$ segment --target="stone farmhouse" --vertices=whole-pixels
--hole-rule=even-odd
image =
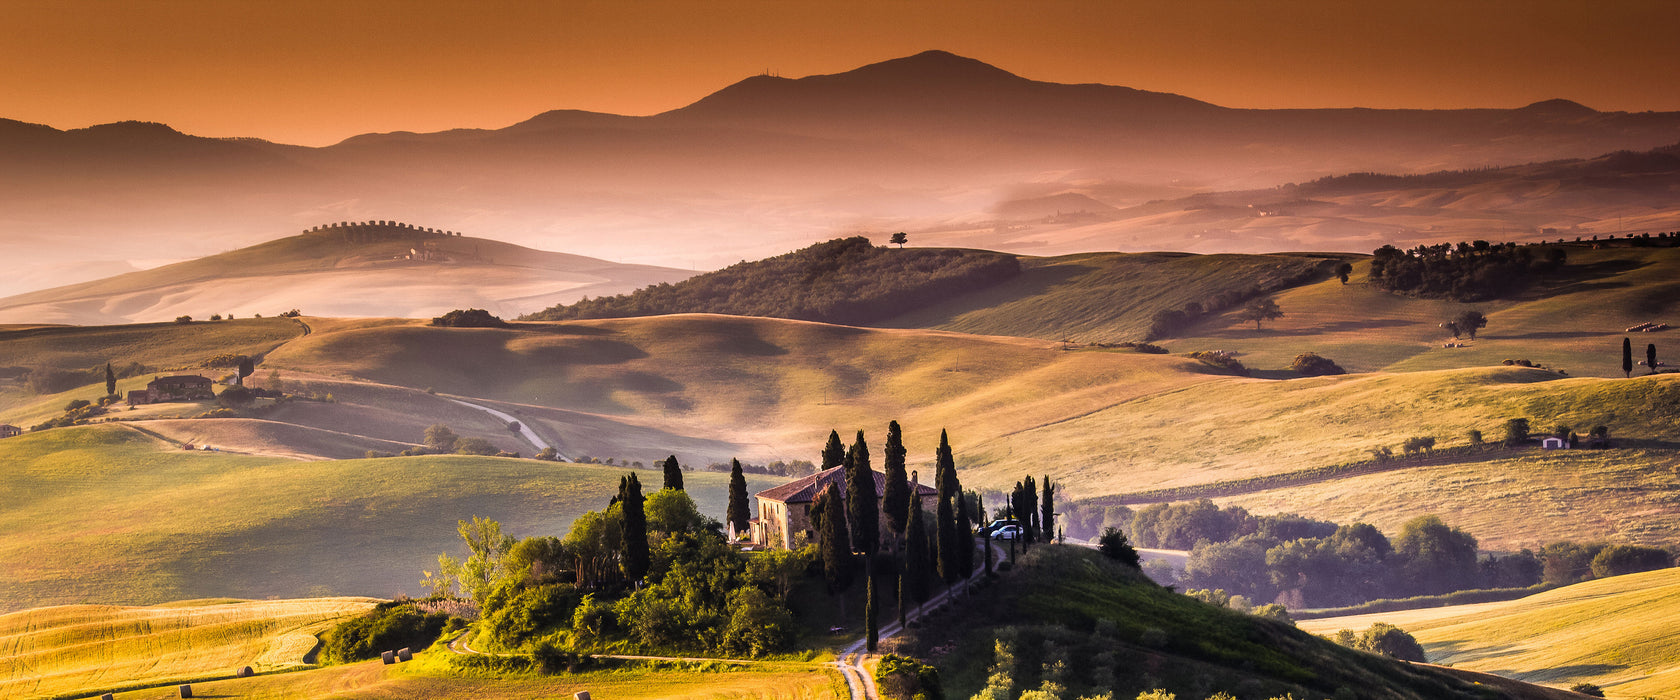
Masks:
[[[19,427],[8,424],[0,424],[0,438],[14,437],[22,434],[22,430]]]
[[[758,504],[758,517],[750,521],[751,538],[754,543],[761,546],[792,549],[799,533],[804,533],[808,541],[815,541],[815,535],[810,516],[811,509],[818,494],[831,483],[835,485],[844,500],[846,493],[844,467],[835,467],[755,494]],[[930,502],[939,495],[936,489],[919,483],[913,472],[910,483],[914,493],[919,493],[925,502]],[[878,511],[886,481],[884,473],[872,470]],[[881,517],[880,532],[884,534],[889,532],[884,513]]]
[[[176,375],[156,378],[149,382],[145,390],[133,390],[128,392],[126,402],[130,405],[136,405],[175,401],[190,401],[214,398],[211,379],[196,375]]]

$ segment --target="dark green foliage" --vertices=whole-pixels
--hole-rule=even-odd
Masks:
[[[943,700],[944,696],[936,668],[913,659],[892,654],[888,654],[880,660],[875,671],[875,680],[882,697],[891,700]]]
[[[1538,553],[1543,565],[1543,580],[1548,584],[1565,585],[1591,579],[1593,575],[1592,563],[1600,552],[1608,546],[1602,543],[1593,543],[1585,544],[1565,541],[1548,544]]]
[[[671,455],[661,463],[663,474],[663,488],[679,490],[683,490],[683,478],[682,469],[675,456]]]
[[[1633,368],[1633,359],[1631,341],[1629,338],[1624,338],[1622,350],[1622,368],[1626,377],[1631,377],[1631,372]]]
[[[1343,285],[1347,284],[1351,273],[1353,269],[1351,263],[1343,262],[1335,266],[1334,273]]]
[[[879,507],[867,444],[863,431],[859,430],[854,443],[849,450],[846,463],[846,502],[851,544],[854,550],[870,557],[877,551],[879,544]]]
[[[568,625],[574,616],[575,609],[582,599],[582,595],[573,585],[565,583],[552,583],[539,586],[521,589],[506,601],[495,601],[500,604],[486,618],[486,624],[501,645],[511,648],[523,643],[540,631],[552,627]]]
[[[759,656],[786,648],[794,639],[794,621],[792,615],[784,605],[754,586],[742,586],[731,592],[728,604],[730,615],[729,625],[725,632],[723,649],[726,653]]]
[[[974,535],[974,525],[971,517],[972,509],[960,506],[964,501],[960,492],[959,496],[954,534],[956,545],[955,551],[958,570],[961,576],[966,577],[971,574],[974,568],[973,561],[975,548]]]
[[[902,565],[902,574],[905,580],[904,588],[908,590],[909,596],[919,603],[926,601],[929,596],[931,580],[929,566],[929,554],[927,529],[925,525],[920,495],[913,494],[907,507],[908,514],[906,518],[906,540]]]
[[[403,648],[424,649],[437,639],[444,627],[449,616],[443,613],[424,613],[416,609],[410,600],[381,603],[367,613],[337,625],[327,636],[322,651],[322,658],[328,663],[349,663],[378,657],[383,652]]]
[[[1570,687],[1569,690],[1576,693],[1601,698],[1605,697],[1604,691],[1599,686],[1589,683],[1580,683]]]
[[[1236,314],[1236,319],[1255,322],[1256,330],[1260,330],[1262,322],[1279,318],[1284,315],[1275,300],[1268,298],[1260,298],[1252,301]]]
[[[907,451],[902,442],[902,431],[897,421],[890,421],[884,448],[883,466],[884,484],[881,505],[889,528],[895,536],[902,538],[906,529],[910,495],[906,465]]]
[[[1056,532],[1054,496],[1055,488],[1052,484],[1049,477],[1045,475],[1041,486],[1042,494],[1040,509],[1040,525],[1042,529],[1042,541],[1051,542]]]
[[[1289,369],[1303,376],[1325,376],[1345,374],[1345,370],[1333,361],[1314,353],[1309,352],[1297,355]]]
[[[483,309],[459,309],[448,312],[442,316],[433,318],[431,322],[431,326],[467,328],[493,328],[508,327],[507,323]]]
[[[1107,527],[1099,537],[1098,546],[1100,552],[1106,557],[1134,569],[1141,569],[1140,556],[1127,540],[1126,535],[1119,529],[1112,527]]]
[[[494,444],[483,438],[475,437],[458,437],[454,444],[454,450],[455,454],[467,455],[490,456],[498,454],[500,451]]]
[[[866,581],[865,602],[866,651],[875,652],[879,641],[879,597],[877,591],[878,583],[873,564],[874,556],[866,557],[865,577]]]
[[[664,283],[643,288],[631,294],[583,300],[567,306],[555,306],[528,316],[535,320],[556,320],[628,317],[697,312],[784,318],[854,325],[866,324],[1010,279],[1021,271],[1015,256],[985,251],[922,248],[914,251],[876,248],[864,237],[826,241],[791,253],[752,262],[744,262],[674,284]]]
[[[255,395],[252,391],[242,386],[233,386],[225,389],[217,396],[217,400],[220,405],[232,408],[248,406],[254,401]]]
[[[1649,374],[1655,374],[1658,363],[1656,358],[1657,356],[1656,346],[1652,343],[1648,343],[1646,350],[1646,362]],[[109,372],[109,365],[107,369]]]
[[[244,378],[250,376],[254,371],[254,364],[252,359],[247,356],[242,356],[238,363],[236,377],[237,375],[237,381],[242,387]]]
[[[854,563],[843,501],[834,483],[830,482],[819,494],[813,505],[813,521],[817,524],[819,553],[822,559],[824,576],[831,594],[837,594],[847,589],[852,582],[853,568]]]
[[[1611,545],[1601,550],[1591,561],[1591,569],[1594,576],[1601,578],[1666,568],[1672,565],[1670,552],[1658,548],[1628,545]]]
[[[111,365],[107,363],[104,368],[106,389],[107,389],[107,395],[116,395],[116,378]],[[1654,359],[1654,344],[1649,352]]]
[[[84,399],[75,399],[67,403],[63,410],[67,412],[73,411],[90,406],[91,402]]]
[[[940,578],[947,584],[955,583],[960,577],[960,561],[957,551],[959,546],[957,528],[956,499],[960,497],[960,484],[955,474],[954,455],[951,449],[946,431],[942,430],[939,446],[936,450],[936,472],[935,477],[937,496],[935,521],[937,568]]]
[[[453,453],[458,436],[447,426],[442,424],[434,424],[425,430],[423,442],[428,452],[439,454]]]
[[[1404,524],[1394,544],[1394,553],[1399,565],[1398,592],[1404,595],[1435,595],[1479,586],[1480,569],[1477,560],[1477,543],[1473,536],[1443,523],[1438,516],[1428,515],[1418,517]]]
[[[1421,245],[1404,252],[1392,246],[1384,246],[1373,253],[1369,277],[1372,282],[1386,290],[1415,296],[1468,301],[1502,298],[1523,290],[1537,277],[1558,270],[1565,261],[1562,249],[1548,249],[1546,254],[1536,256],[1534,247],[1514,243],[1490,244],[1484,240],[1472,243]]]
[[[622,571],[627,580],[634,582],[644,578],[650,565],[647,521],[644,511],[644,499],[638,477],[632,473],[621,478],[619,497],[623,520],[623,550],[620,560]]]
[[[835,430],[831,430],[831,434],[821,453],[821,464],[820,471],[843,465],[846,457],[846,450]]]
[[[1400,660],[1425,663],[1427,659],[1421,646],[1410,634],[1391,624],[1379,622],[1374,624],[1360,636],[1358,648]]]
[[[1472,309],[1464,311],[1453,319],[1452,323],[1456,328],[1458,332],[1466,335],[1473,341],[1479,330],[1487,326],[1488,320],[1480,311]]]
[[[793,630],[791,614],[776,600],[751,583],[744,559],[713,532],[680,532],[663,539],[654,551],[646,585],[614,604],[612,613],[619,627],[634,641],[651,650],[678,650],[698,652],[760,655],[782,649],[791,641]]]
[[[1256,531],[1257,526],[1245,510],[1237,507],[1222,510],[1208,498],[1197,501],[1178,504],[1155,504],[1136,512],[1132,522],[1132,535],[1139,545],[1146,548],[1191,549],[1198,541],[1223,542]]]
[[[1508,448],[1520,447],[1528,443],[1530,432],[1530,424],[1526,418],[1509,419],[1505,425],[1504,445]]]
[[[747,532],[749,526],[750,516],[747,490],[741,464],[738,459],[733,459],[728,491],[728,503],[726,511],[726,520],[733,532],[738,534]]]

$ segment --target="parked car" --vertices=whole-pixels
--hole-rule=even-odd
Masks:
[[[1019,525],[1009,525],[1004,525],[992,531],[989,535],[990,539],[1005,540],[1013,540],[1019,538],[1023,532]]]
[[[979,530],[978,534],[984,537],[989,537],[999,529],[1005,526],[1019,526],[1017,522],[1011,519],[996,519]]]

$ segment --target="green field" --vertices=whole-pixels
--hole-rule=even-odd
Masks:
[[[83,605],[42,608],[0,615],[0,697],[35,698],[90,695],[117,688],[156,685],[215,676],[231,676],[240,667],[249,666],[259,673],[300,668],[317,643],[316,634],[344,619],[371,608],[375,601],[363,598],[318,598],[295,600],[257,601],[186,601],[154,607],[124,607]]]
[[[52,430],[0,441],[0,498],[10,505],[0,516],[0,600],[6,610],[58,604],[89,603],[146,604],[189,598],[342,595],[389,597],[404,591],[419,594],[420,570],[434,567],[437,553],[465,551],[455,531],[455,521],[477,515],[497,519],[514,536],[563,535],[577,514],[605,508],[626,468],[515,459],[449,456],[307,462],[286,459],[183,451],[121,425],[105,425]],[[688,490],[704,513],[721,518],[726,502],[727,474],[695,472],[687,477]],[[749,478],[749,490],[758,491],[780,480]],[[658,488],[657,472],[641,472],[645,488]]]
[[[1431,661],[1561,687],[1587,682],[1600,685],[1610,698],[1676,697],[1680,690],[1680,569],[1668,569],[1589,581],[1512,601],[1301,621],[1301,628],[1320,634],[1343,629],[1362,630],[1377,621],[1390,622],[1408,631],[1422,643]]]

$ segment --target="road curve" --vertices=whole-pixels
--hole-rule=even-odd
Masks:
[[[448,400],[457,404],[485,412],[502,420],[511,423],[517,422],[519,426],[519,434],[539,451],[552,446],[539,436],[527,425],[510,414],[494,409],[453,398],[444,397]],[[563,461],[567,460],[566,455],[556,455]]]

